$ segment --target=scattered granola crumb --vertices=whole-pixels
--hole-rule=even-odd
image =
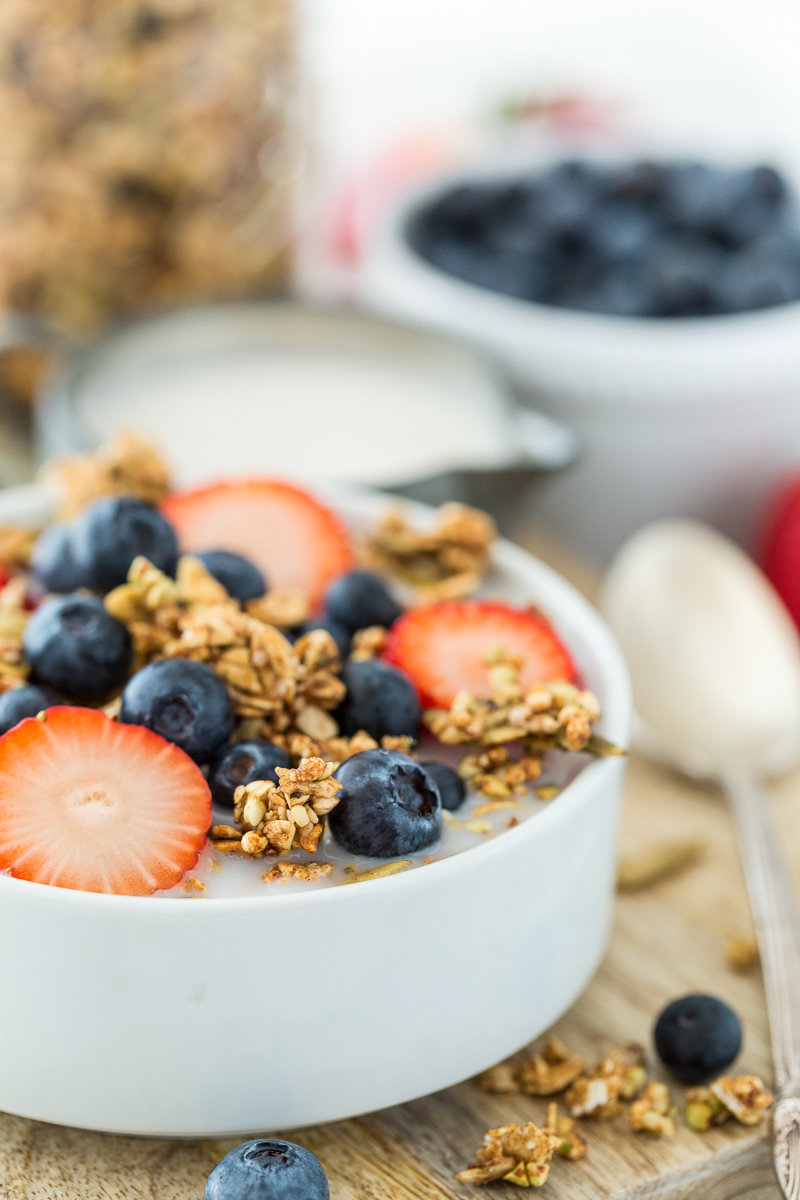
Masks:
[[[492,814],[499,811],[520,807],[520,800],[510,799],[491,800],[475,808],[472,813],[472,817],[479,817]]]
[[[731,939],[726,946],[724,956],[727,965],[733,970],[740,973],[746,973],[752,969],[760,963],[760,955],[757,940],[753,935],[740,935]]]
[[[467,820],[464,824],[465,828],[472,833],[480,835],[484,835],[492,833],[492,826],[490,822],[486,820]]]
[[[651,1082],[646,1087],[643,1095],[632,1103],[629,1112],[629,1117],[632,1129],[637,1132],[643,1132],[656,1136],[664,1135],[673,1136],[675,1131],[672,1117],[674,1110],[669,1090],[666,1084],[659,1082]]]
[[[0,525],[0,561],[8,568],[13,571],[27,568],[30,564],[31,552],[39,531],[15,526]]]
[[[508,1094],[517,1093],[521,1090],[517,1077],[517,1069],[511,1063],[500,1063],[486,1070],[479,1076],[477,1081],[480,1088],[485,1091],[494,1094]]]
[[[572,1116],[576,1118],[586,1116],[601,1120],[610,1119],[618,1113],[620,1100],[634,1100],[644,1088],[647,1082],[646,1072],[642,1064],[641,1048],[632,1044],[602,1059],[588,1074],[578,1078],[567,1093],[566,1102]]]
[[[399,860],[357,874],[353,874],[347,879],[343,881],[343,885],[359,883],[381,878],[400,873],[413,868],[414,864],[411,860]]]
[[[541,773],[541,763],[539,758],[526,755],[517,760],[513,759],[506,746],[497,746],[478,753],[464,756],[458,768],[459,774],[470,782],[475,790],[495,801],[510,799],[514,795],[521,796],[527,794],[527,785],[530,780],[538,778]]]
[[[24,576],[18,575],[11,578],[0,590],[0,692],[22,685],[28,677],[29,670],[23,651],[22,636],[30,614],[25,608],[27,581]]]
[[[312,882],[331,874],[333,868],[331,863],[301,863],[279,862],[262,876],[262,882],[267,883],[275,881],[285,881],[291,879],[306,882]]]
[[[233,826],[224,824],[211,826],[210,833],[211,838],[217,840],[241,839],[242,833],[239,829]]]
[[[510,829],[515,827],[520,824],[518,817],[512,816],[509,820],[506,827]]]
[[[555,1101],[548,1105],[546,1121],[544,1130],[560,1140],[556,1150],[558,1154],[572,1161],[576,1161],[584,1157],[588,1150],[586,1139],[573,1118],[560,1116],[558,1112],[558,1105]]]
[[[60,496],[59,519],[70,520],[90,502],[108,495],[132,495],[150,504],[158,504],[170,490],[171,485],[169,469],[155,446],[133,431],[123,431],[110,442],[96,452],[50,461],[45,468],[45,476],[54,480]]]
[[[724,1105],[741,1124],[751,1126],[759,1124],[763,1119],[765,1112],[773,1104],[773,1095],[765,1089],[760,1078],[750,1075],[731,1077],[723,1075],[708,1086],[711,1094]]]
[[[687,1090],[686,1097],[687,1103],[684,1116],[687,1124],[692,1128],[700,1132],[705,1132],[714,1125],[719,1125],[725,1122],[731,1115],[730,1110],[712,1093],[708,1087],[695,1087]]]
[[[363,554],[369,565],[402,581],[413,589],[418,603],[425,603],[467,596],[476,590],[488,566],[490,549],[496,537],[496,526],[487,514],[459,503],[450,503],[439,507],[436,524],[430,531],[424,532],[414,528],[406,518],[403,508],[398,505],[389,510],[367,540]]]
[[[480,1185],[501,1179],[523,1186],[540,1187],[547,1179],[553,1154],[559,1147],[561,1139],[544,1129],[540,1129],[531,1122],[522,1126],[514,1124],[488,1130],[476,1155],[476,1163],[455,1176],[458,1181],[474,1183]]]
[[[504,1062],[484,1072],[478,1079],[479,1086],[485,1091],[502,1093],[517,1092],[521,1091],[531,1095],[551,1095],[566,1089],[586,1068],[586,1058],[572,1055],[557,1038],[550,1038],[546,1043],[543,1054],[535,1054],[517,1066]]]
[[[388,632],[385,627],[377,625],[357,630],[353,636],[350,653],[350,661],[364,661],[379,657],[385,646]]]
[[[543,801],[550,801],[554,799],[560,794],[563,789],[554,785],[539,786],[534,789],[536,797]]]
[[[182,883],[182,891],[187,894],[202,894],[205,890],[205,884],[194,876],[190,876]]]
[[[643,851],[622,859],[618,867],[617,882],[617,890],[625,892],[641,890],[682,872],[701,860],[707,849],[707,842],[696,840],[689,840],[664,842],[650,847]]]

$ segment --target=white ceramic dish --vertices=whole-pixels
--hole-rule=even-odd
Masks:
[[[529,160],[525,168],[517,162],[466,171],[410,193],[399,201],[376,233],[361,270],[360,297],[365,304],[397,318],[416,321],[490,351],[510,371],[531,404],[571,426],[582,441],[579,461],[564,475],[548,480],[537,494],[537,514],[597,559],[606,561],[629,535],[648,521],[669,515],[703,518],[739,541],[748,542],[762,502],[777,476],[800,458],[800,301],[753,313],[694,319],[625,318],[566,310],[501,295],[456,278],[426,262],[410,246],[404,232],[410,219],[428,200],[458,182],[520,175],[536,164]]]
[[[261,898],[195,900],[119,897],[57,889],[0,875],[0,1026],[4,1031],[0,1109],[31,1118],[112,1132],[184,1136],[241,1134],[335,1120],[421,1096],[470,1076],[509,1054],[548,1027],[582,991],[603,956],[613,897],[617,817],[625,760],[593,760],[544,812],[476,848],[399,876],[301,894],[270,893]],[[627,743],[631,706],[626,668],[608,629],[590,605],[553,571],[509,543],[501,542],[487,590],[517,602],[534,601],[549,615],[604,709],[600,732],[619,743]],[[339,501],[341,514],[355,527],[374,516],[386,499],[362,494]],[[19,519],[34,519],[31,492],[20,495]],[[0,504],[5,520],[15,505],[7,495]]]

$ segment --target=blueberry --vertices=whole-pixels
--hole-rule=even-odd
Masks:
[[[222,550],[211,550],[196,555],[203,563],[211,575],[226,588],[230,595],[243,602],[263,596],[266,591],[266,583],[264,577],[257,567],[247,559],[237,554]]]
[[[354,571],[338,578],[329,589],[327,597],[327,615],[342,624],[352,633],[359,629],[376,625],[390,627],[402,612],[379,577],[368,571]]]
[[[99,598],[78,594],[47,598],[30,617],[23,635],[23,646],[31,668],[31,681],[49,688],[75,703],[92,705],[101,703],[121,687],[128,675],[132,654],[131,637],[126,627],[110,615]]]
[[[378,660],[346,663],[342,675],[347,691],[346,697],[336,714],[342,732],[349,736],[363,729],[378,741],[385,735],[403,736],[416,736],[420,718],[420,705],[415,689],[406,676],[394,668]]]
[[[667,1069],[680,1081],[689,1085],[700,1084],[724,1072],[734,1060],[741,1049],[742,1033],[738,1016],[726,1003],[712,996],[698,994],[683,997],[670,1003],[661,1013],[656,1023],[654,1037],[657,1053]]]
[[[57,593],[68,593],[76,590],[85,584],[75,560],[71,525],[56,524],[48,528],[39,536],[34,544],[31,561],[32,569],[46,591]]]
[[[440,793],[443,808],[453,812],[459,808],[466,798],[466,783],[456,770],[444,763],[436,761],[428,761],[420,764],[434,781]]]
[[[50,689],[31,684],[5,691],[0,697],[0,735],[5,733],[25,718],[34,717],[41,711],[62,702]]]
[[[133,676],[123,691],[120,722],[143,725],[181,748],[200,765],[205,764],[230,737],[234,724],[232,705],[226,688],[219,676],[207,664],[181,659],[166,659],[149,664]]]
[[[277,1139],[256,1139],[242,1144],[224,1156],[211,1171],[205,1187],[204,1200],[329,1200],[330,1193],[325,1173],[317,1158],[303,1146]]]
[[[210,762],[208,780],[214,804],[232,810],[234,803],[234,792],[239,785],[259,780],[270,780],[277,784],[278,780],[274,767],[290,768],[292,764],[289,755],[280,747],[264,739],[255,739],[222,747]]]
[[[342,763],[335,775],[343,784],[339,803],[332,811],[329,818],[332,835],[343,848],[354,854],[383,858],[413,853],[433,844],[440,837],[442,804],[438,788],[429,774],[410,757],[398,751],[375,749],[356,754]]]
[[[327,616],[312,619],[304,623],[298,630],[298,637],[317,629],[324,629],[330,633],[337,646],[342,662],[346,660],[350,652],[352,637],[350,630],[339,621]]]
[[[132,561],[137,555],[143,555],[159,569],[174,575],[178,550],[176,537],[170,525],[156,509],[138,500],[123,496],[99,500],[88,507],[75,522],[73,529],[73,542],[75,561],[83,584],[101,593],[105,593],[125,581]]]
[[[726,313],[750,311],[786,303],[800,298],[800,264],[796,248],[789,239],[766,239],[762,242],[756,242],[731,258],[721,274],[717,288],[717,297],[720,309]]]

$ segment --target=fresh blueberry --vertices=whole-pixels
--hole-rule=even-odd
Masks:
[[[31,560],[32,569],[45,591],[64,594],[76,590],[85,584],[75,561],[72,533],[72,526],[57,524],[49,527],[37,539],[34,545]]]
[[[718,281],[717,296],[721,310],[727,312],[751,311],[786,303],[800,298],[800,265],[796,247],[788,240],[766,239],[762,242],[755,242],[736,255],[732,255]]]
[[[55,693],[46,688],[31,684],[5,691],[0,697],[0,735],[5,733],[25,718],[34,717],[41,711],[62,702]]]
[[[242,1144],[224,1156],[211,1171],[205,1187],[204,1200],[329,1200],[329,1187],[325,1173],[319,1161],[310,1151],[294,1143],[276,1139],[256,1139]]]
[[[342,847],[353,854],[384,858],[413,853],[431,845],[440,838],[442,805],[439,791],[431,776],[410,757],[398,751],[372,749],[353,755],[338,767],[336,776],[343,784],[338,805],[332,811],[329,818],[332,835]]]
[[[73,528],[73,541],[75,560],[83,584],[103,594],[124,582],[133,559],[142,554],[158,568],[168,574],[174,574],[178,552],[177,539],[170,525],[156,509],[136,499],[123,496],[99,500],[88,507],[77,519]]]
[[[340,577],[332,584],[327,596],[327,615],[342,624],[352,633],[360,629],[376,625],[390,627],[402,612],[379,577],[368,571],[354,571]]]
[[[234,724],[232,705],[226,687],[218,675],[207,664],[181,659],[166,659],[149,664],[135,674],[127,684],[122,695],[120,722],[145,726],[181,748],[200,765],[205,764],[230,737]]]
[[[444,763],[436,761],[427,761],[420,764],[434,781],[440,793],[443,808],[453,812],[459,808],[466,798],[466,783],[456,770]]]
[[[342,732],[349,736],[363,729],[378,741],[385,735],[402,736],[416,736],[421,713],[419,701],[414,687],[404,674],[379,660],[346,663],[342,675],[347,691],[346,697],[336,714]]]
[[[257,567],[247,559],[237,554],[222,550],[210,550],[197,555],[212,576],[223,585],[231,596],[243,602],[263,596],[266,591],[266,583],[264,577]]]
[[[222,747],[210,762],[208,780],[214,804],[232,810],[234,803],[234,792],[238,786],[258,780],[270,780],[277,784],[278,780],[274,767],[290,768],[292,764],[289,755],[280,747],[264,739],[255,739]]]
[[[656,1050],[665,1067],[680,1081],[689,1085],[700,1084],[724,1072],[736,1058],[741,1048],[742,1034],[740,1022],[735,1012],[723,1001],[713,996],[698,994],[686,996],[672,1002],[662,1011],[655,1026],[654,1037]]]
[[[99,598],[78,594],[47,598],[28,620],[23,636],[23,646],[31,668],[31,682],[47,686],[76,704],[100,704],[121,687],[128,676],[132,654],[131,636],[125,626],[110,615]]]
[[[318,618],[313,618],[303,624],[298,631],[298,637],[317,629],[324,629],[329,632],[336,644],[343,663],[347,658],[350,652],[352,637],[350,630],[339,621],[329,616],[325,616]]]

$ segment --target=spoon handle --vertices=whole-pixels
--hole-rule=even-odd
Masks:
[[[760,951],[770,1027],[776,1090],[776,1102],[773,1114],[773,1156],[780,1186],[787,1200],[800,1200],[800,917],[794,887],[776,838],[765,793],[757,780],[733,773],[722,780],[733,817]]]

